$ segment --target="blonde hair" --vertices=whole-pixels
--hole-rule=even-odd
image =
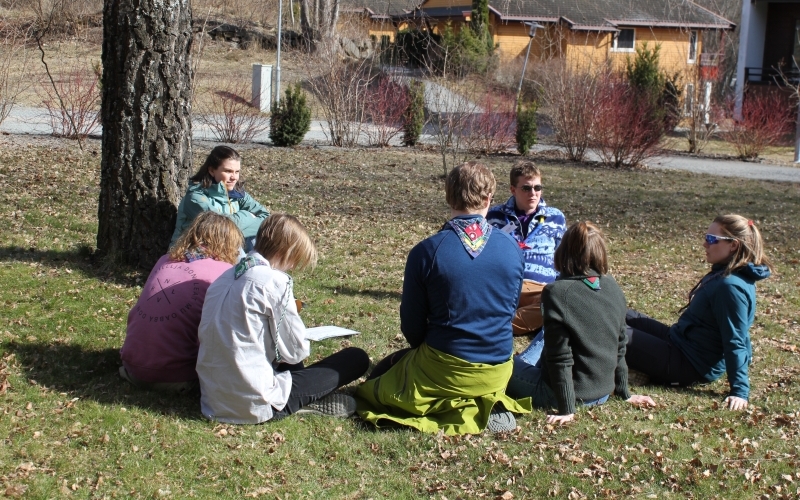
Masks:
[[[728,261],[721,275],[726,276],[750,263],[767,266],[772,271],[772,264],[764,253],[762,237],[758,229],[753,221],[737,214],[718,215],[713,221],[718,224],[723,234],[716,235],[732,238],[739,242],[738,248]],[[704,278],[701,278],[689,293],[689,302],[679,310],[683,311],[688,308],[695,294],[701,287]]]
[[[317,250],[308,233],[298,219],[291,215],[285,214],[271,214],[261,225],[258,231],[255,250],[268,260],[274,265],[281,265],[288,269],[296,268],[315,267],[317,259]]]
[[[202,247],[207,255],[213,259],[233,264],[238,261],[239,249],[243,246],[244,240],[242,233],[232,220],[214,212],[206,211],[197,216],[169,250],[169,258],[174,261],[184,261],[186,252]]]
[[[753,221],[736,214],[718,215],[713,221],[719,225],[723,234],[719,235],[733,238],[739,242],[738,248],[728,262],[723,274],[727,276],[733,271],[750,263],[757,265],[765,265],[772,270],[772,265],[764,252],[762,237],[757,227]]]
[[[449,173],[446,179],[446,202],[452,209],[461,211],[482,209],[484,205],[484,199],[493,195],[496,187],[496,181],[492,171],[482,163],[475,161],[469,161],[453,168]]]
[[[554,268],[565,276],[574,276],[587,275],[591,269],[602,275],[608,274],[607,254],[606,245],[603,232],[590,221],[573,223],[564,234],[562,239],[555,252],[554,259]]]

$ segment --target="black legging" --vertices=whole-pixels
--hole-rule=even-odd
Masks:
[[[688,386],[704,380],[677,346],[673,344],[669,338],[669,326],[636,311],[629,309],[626,314],[627,332],[628,339],[625,359],[628,367],[647,374],[655,384],[674,386]]]
[[[292,387],[286,406],[280,411],[275,410],[272,420],[279,420],[298,411],[302,407],[322,398],[339,388],[361,377],[367,370],[369,366],[369,358],[366,352],[359,348],[351,347],[342,350],[316,363],[304,368],[302,363],[291,365],[282,365],[278,371],[291,371],[292,377]]]

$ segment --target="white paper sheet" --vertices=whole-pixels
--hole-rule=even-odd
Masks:
[[[360,332],[335,326],[318,326],[320,327],[306,328],[306,337],[308,340],[319,341],[329,338],[336,337],[354,335],[360,334],[358,333]]]

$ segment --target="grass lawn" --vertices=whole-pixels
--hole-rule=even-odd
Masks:
[[[30,498],[383,498],[509,498],[633,496],[643,498],[796,498],[800,493],[800,274],[800,186],[663,171],[617,171],[580,166],[543,164],[546,201],[564,211],[570,221],[588,218],[607,231],[612,269],[631,305],[664,321],[673,322],[691,287],[706,270],[701,244],[706,227],[717,213],[737,212],[758,221],[776,268],[775,276],[759,285],[756,323],[751,331],[754,349],[751,407],[734,414],[720,407],[727,390],[726,379],[685,392],[647,386],[636,391],[652,395],[659,407],[640,410],[615,399],[592,411],[580,410],[574,423],[557,429],[545,424],[542,411],[519,418],[516,433],[451,438],[401,430],[375,432],[355,419],[340,421],[308,416],[255,426],[220,425],[201,418],[198,398],[165,396],[138,391],[117,378],[118,350],[124,339],[127,314],[148,272],[99,266],[90,260],[95,238],[99,172],[99,143],[91,141],[83,154],[70,142],[0,137],[0,437],[0,494]],[[256,147],[243,149],[247,190],[274,212],[296,213],[310,229],[322,254],[316,271],[296,274],[295,294],[307,304],[302,313],[307,325],[335,324],[362,331],[361,335],[312,344],[311,362],[350,344],[366,349],[375,361],[405,344],[399,332],[398,310],[405,257],[414,244],[438,230],[447,217],[439,157],[433,154],[400,150],[279,149]],[[505,199],[507,176],[513,157],[487,158],[499,181],[498,201]],[[208,146],[196,146],[196,166],[208,152]]]

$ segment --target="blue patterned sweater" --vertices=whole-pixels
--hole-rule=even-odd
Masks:
[[[518,243],[523,252],[525,262],[524,279],[546,284],[553,282],[559,276],[554,267],[554,252],[560,243],[566,228],[566,220],[563,213],[558,209],[549,206],[541,199],[533,216],[529,219],[526,237],[522,237],[523,231],[515,210],[515,200],[513,196],[504,204],[495,206],[491,208],[486,217],[487,221],[496,228],[511,235]]]

